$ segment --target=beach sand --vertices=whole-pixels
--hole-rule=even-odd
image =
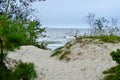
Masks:
[[[91,43],[81,47],[81,44],[77,44],[79,43],[72,45],[71,50],[72,52],[70,56],[71,60],[69,62],[63,61],[61,61],[53,57],[50,57],[50,56],[52,53],[52,51],[44,50],[38,48],[31,45],[29,46],[22,46],[20,49],[13,52],[9,52],[8,57],[9,57],[16,60],[22,60],[24,62],[31,62],[35,64],[36,69],[38,76],[37,80],[100,80],[102,79],[104,75],[101,73],[105,70],[111,67],[116,65],[116,63],[112,60],[110,55],[108,54],[112,51],[118,49],[116,48],[120,48],[120,44],[104,43],[106,44],[95,44]]]

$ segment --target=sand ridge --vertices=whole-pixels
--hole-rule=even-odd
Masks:
[[[20,49],[13,52],[9,52],[8,58],[9,57],[13,59],[20,60],[21,60],[25,62],[32,62],[34,63],[38,74],[38,79],[36,80],[101,80],[101,79],[103,76],[102,71],[103,71],[117,64],[111,59],[110,55],[109,57],[109,52],[118,49],[116,48],[120,48],[120,44],[109,44],[107,43],[103,45],[88,44],[88,45],[81,48],[80,45],[81,44],[76,44],[71,48],[72,52],[73,55],[70,55],[71,59],[71,61],[67,62],[58,60],[58,59],[50,57],[50,56],[52,53],[51,51],[45,50],[40,49],[33,46],[32,45],[28,46],[22,46]],[[78,53],[79,53],[80,51],[81,53],[78,58],[77,52]]]

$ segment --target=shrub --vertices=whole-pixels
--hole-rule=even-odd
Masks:
[[[109,54],[111,55],[113,60],[115,60],[119,65],[120,63],[120,49],[117,49],[116,53],[115,51],[113,51]]]
[[[14,69],[9,69],[8,67],[3,65],[4,66],[0,66],[0,80],[33,80],[38,77],[37,76],[35,69],[34,71],[34,64],[30,63],[24,63],[20,62],[19,64],[14,67]]]
[[[5,66],[0,66],[0,80],[13,80],[12,77],[12,70],[9,69]]]
[[[119,66],[113,66],[115,67],[111,67],[110,69],[103,71],[103,74],[107,74],[112,73],[112,74],[116,73],[116,68]]]
[[[38,77],[37,76],[35,69],[34,71],[34,64],[30,63],[25,63],[19,62],[21,63],[16,66],[14,71],[13,74],[14,77],[12,78],[15,80],[32,80]]]
[[[116,69],[116,73],[115,80],[120,80],[120,67],[119,65]]]
[[[104,74],[108,74],[102,79],[105,80],[120,80],[120,49],[117,49],[117,51],[112,51],[110,54],[113,60],[115,60],[118,64],[118,65],[107,70],[102,73]]]
[[[102,79],[105,80],[116,80],[115,77],[115,75],[111,74],[106,76]]]

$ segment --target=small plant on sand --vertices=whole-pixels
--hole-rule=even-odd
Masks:
[[[61,49],[65,47],[62,47],[64,46],[60,47],[54,50],[52,55],[51,56],[51,57],[62,54],[63,50]]]
[[[74,45],[70,42],[67,42],[65,45],[66,48],[69,49]]]
[[[71,52],[69,48],[66,48],[66,46],[64,47],[60,47],[55,50],[54,51],[52,55],[51,56],[51,57],[58,56],[59,58],[59,60],[61,60],[65,59],[67,61],[71,60],[70,59],[68,56]]]
[[[67,55],[68,55],[72,52],[69,50],[65,50],[62,55],[61,55],[59,59],[61,60],[66,58],[67,59],[68,59]]]

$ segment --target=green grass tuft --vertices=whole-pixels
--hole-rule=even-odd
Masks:
[[[97,36],[81,36],[76,39],[77,42],[78,40],[78,42],[82,39],[89,38],[90,39],[94,39],[92,40],[98,39],[103,42],[108,43],[119,43],[120,41],[120,36],[114,35],[101,35]]]
[[[67,51],[63,51],[65,52],[61,55],[59,59],[61,60],[67,58],[67,54],[68,55],[72,52],[69,50],[65,50]]]
[[[53,55],[52,53],[51,57],[62,54],[63,50],[61,49],[65,47],[62,47],[64,46],[60,47],[54,50]]]

